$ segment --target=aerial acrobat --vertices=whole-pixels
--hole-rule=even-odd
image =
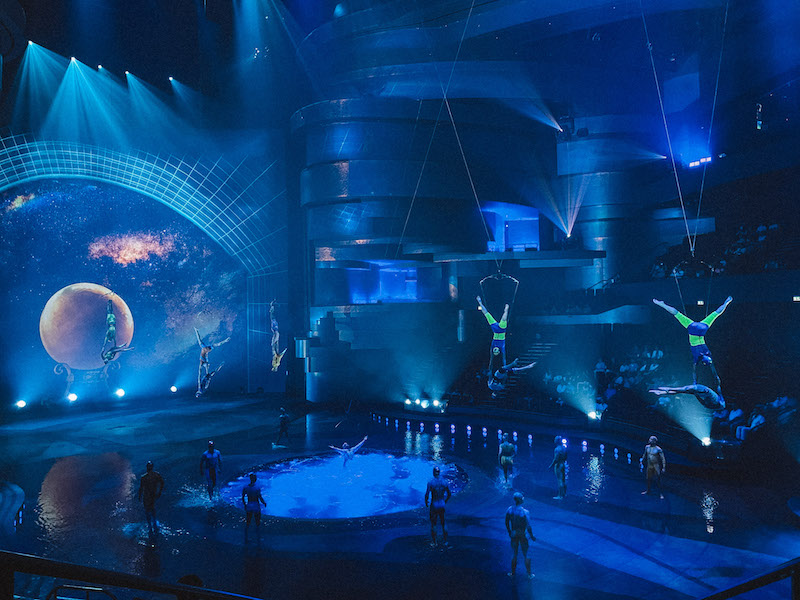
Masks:
[[[200,350],[200,361],[198,369],[198,386],[196,396],[198,397],[204,393],[207,389],[213,376],[220,370],[224,363],[221,363],[215,370],[211,371],[208,355],[212,350],[228,342],[230,337],[213,344],[204,344],[196,326],[194,329]]]
[[[478,308],[484,315],[493,333],[492,342],[490,348],[490,361],[489,359],[490,369],[494,357],[501,357],[502,365],[506,365],[506,358],[505,339],[507,326],[508,316],[510,308],[509,304],[505,304],[503,312],[499,323],[486,308],[482,301],[481,296],[477,296]]]
[[[272,371],[277,373],[282,359],[288,348],[285,348],[281,353],[279,350],[279,340],[280,336],[278,323],[275,317],[275,300],[270,302],[270,314],[272,338],[271,339],[272,361]]]
[[[653,303],[670,313],[688,330],[690,348],[693,358],[693,383],[697,384],[696,366],[699,362],[709,367],[717,382],[717,388],[720,388],[720,379],[714,366],[710,351],[705,342],[704,336],[715,320],[722,314],[733,299],[730,295],[717,309],[700,321],[694,321],[676,309],[660,300],[653,299]]]

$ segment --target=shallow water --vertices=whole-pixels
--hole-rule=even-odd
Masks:
[[[308,519],[346,519],[388,514],[417,509],[424,504],[425,491],[434,466],[439,466],[442,476],[449,484],[453,495],[462,489],[466,482],[466,474],[455,465],[416,456],[396,456],[379,452],[359,453],[344,466],[342,456],[330,455],[292,459],[271,464],[254,471],[267,504],[261,512],[272,516]],[[242,506],[241,496],[243,487],[249,483],[248,473],[221,487],[220,496],[238,508]]]

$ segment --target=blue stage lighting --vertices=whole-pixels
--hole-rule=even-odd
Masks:
[[[31,45],[33,45],[33,43],[30,39],[28,42],[29,47]]]
[[[451,434],[454,434],[456,430],[455,425],[453,424],[451,424],[450,427]]]
[[[424,409],[426,409],[428,408],[430,404],[428,400],[423,400],[421,403],[421,407]]]
[[[410,421],[407,421],[406,424],[406,428],[409,432],[411,428],[411,425]]]
[[[104,69],[102,68],[104,67],[100,64],[99,63],[97,69],[100,70]]]
[[[124,389],[120,388],[118,388],[115,392],[115,394],[116,396],[121,398],[122,397],[126,394],[125,393]]]
[[[389,419],[387,416],[385,419],[385,425],[388,426],[389,424]]]
[[[76,60],[76,59],[74,56],[70,58],[71,63],[72,62],[75,62]]]
[[[587,446],[588,444],[589,443],[585,440],[582,441],[582,446]]]
[[[18,400],[15,404],[19,409],[24,408],[27,404],[28,403],[24,400]]]
[[[528,434],[528,441],[531,442],[533,441],[533,437],[532,434]]]
[[[800,296],[793,296],[792,299],[793,302],[800,302]]]
[[[598,418],[598,414],[597,412],[593,410],[588,413],[588,416],[589,418],[594,420]]]
[[[419,428],[420,432],[423,432],[424,430],[424,423],[422,422],[420,422],[420,424]]]
[[[129,71],[126,70],[124,73],[126,76],[130,74]]]
[[[434,428],[435,432],[438,433],[439,433],[440,429],[440,427],[439,423],[435,423]]]
[[[415,399],[415,403],[416,405],[420,405],[420,399],[416,398],[418,399]]]
[[[518,438],[518,434],[515,430],[512,434],[513,439],[516,441]]]
[[[170,388],[170,390],[173,394],[174,393],[178,391],[178,388],[174,385],[173,384]]]
[[[705,303],[704,300],[697,300],[697,306],[704,306]]]
[[[406,399],[405,402],[406,405],[410,405],[411,404],[411,400],[410,399]]]
[[[708,446],[711,444],[711,440],[709,437],[705,437],[701,439],[701,442],[703,446]]]
[[[168,78],[170,82],[174,80],[175,79],[171,76]]]
[[[487,428],[485,427],[483,427],[482,430],[483,437],[486,437],[488,433]]]
[[[707,156],[694,161],[689,162],[689,167],[692,168],[698,167],[701,165],[706,164],[711,162],[712,158],[709,156]]]
[[[70,402],[75,402],[78,398],[77,394],[73,393],[69,393],[67,397]]]
[[[440,403],[439,400],[434,399],[432,402],[433,406],[435,407],[439,407]]]

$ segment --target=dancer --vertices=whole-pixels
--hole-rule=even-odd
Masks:
[[[206,479],[207,489],[209,499],[212,499],[217,480],[217,476],[221,471],[221,455],[220,451],[216,449],[213,441],[208,441],[208,450],[202,454],[200,463],[201,473]]]
[[[431,547],[436,547],[437,543],[437,534],[435,529],[437,521],[441,521],[443,546],[447,547],[449,546],[447,539],[448,535],[445,523],[445,505],[449,500],[451,496],[451,492],[448,483],[444,480],[440,478],[440,468],[436,466],[432,468],[433,478],[428,482],[425,494],[425,507],[430,506],[431,542]]]
[[[478,308],[484,315],[493,333],[493,337],[490,349],[489,367],[491,368],[494,357],[500,357],[503,365],[506,363],[505,339],[510,306],[505,303],[504,311],[498,323],[484,305],[480,296],[477,296]]]
[[[211,377],[219,368],[213,372],[211,370],[208,355],[214,349],[228,342],[230,337],[210,345],[204,344],[197,328],[195,326],[194,330],[196,334],[197,341],[200,348],[200,360],[198,370],[198,387],[197,396],[201,395],[208,386]],[[205,386],[203,386],[204,380],[204,376],[208,376],[205,382]]]
[[[503,471],[505,482],[508,482],[508,477],[509,473],[513,468],[513,463],[516,452],[516,446],[508,441],[510,436],[506,433],[504,433],[502,439],[503,440],[499,447],[498,455],[498,459]]]
[[[113,309],[113,302],[110,298],[107,302],[106,324],[107,328],[103,344],[101,348],[101,355],[105,352],[106,346],[110,343],[112,348],[116,346],[116,318]]]
[[[280,408],[279,425],[280,429],[279,430],[278,436],[273,446],[277,446],[281,439],[284,433],[289,443],[289,433],[288,428],[290,419],[284,407]]]
[[[555,446],[554,451],[554,456],[548,468],[553,468],[556,477],[558,488],[557,496],[552,499],[560,500],[565,498],[567,489],[566,482],[566,472],[567,448],[565,447],[561,436],[555,436],[554,441]]]
[[[135,349],[133,347],[129,347],[128,344],[125,344],[121,346],[114,346],[108,350],[101,352],[101,357],[104,364],[108,364],[108,362],[115,360],[117,354],[124,352],[130,351]]]
[[[657,444],[658,441],[656,436],[651,436],[646,446],[641,460],[646,466],[647,488],[641,495],[649,495],[651,492],[651,484],[658,488],[660,498],[665,499],[661,490],[661,475],[665,472],[666,464],[665,457],[663,451]]]
[[[517,366],[519,359],[517,358],[509,364],[502,366],[491,375],[487,383],[489,388],[492,392],[496,392],[504,390],[507,383],[509,374],[511,374],[529,369],[536,365],[536,361],[518,368]]]
[[[704,407],[714,411],[721,410],[727,407],[720,388],[718,387],[716,392],[705,385],[699,384],[693,384],[681,387],[671,387],[661,386],[656,389],[649,390],[649,392],[658,396],[665,395],[690,394],[695,396]]]
[[[531,569],[531,559],[528,558],[527,554],[529,546],[528,535],[531,541],[536,541],[536,537],[533,535],[530,520],[530,515],[529,511],[523,508],[524,497],[522,493],[516,492],[513,497],[515,504],[507,509],[505,520],[505,524],[510,537],[513,554],[511,566],[511,571],[507,574],[512,578],[515,574],[519,547],[523,548],[522,549],[528,579],[533,579],[534,575]]]
[[[261,505],[267,506],[262,496],[260,486],[256,485],[257,478],[254,472],[249,475],[250,483],[243,488],[242,495],[242,501],[246,511],[246,526],[245,533],[246,535],[252,518],[255,517],[255,526],[259,530],[261,517]]]
[[[722,305],[699,322],[694,321],[673,307],[668,305],[661,300],[653,299],[653,303],[670,313],[688,330],[688,337],[693,360],[693,384],[697,383],[696,367],[699,362],[709,367],[717,382],[717,387],[720,387],[720,379],[713,363],[710,351],[705,342],[704,336],[715,320],[722,314],[733,299],[729,296]]]
[[[155,512],[155,503],[160,497],[165,486],[165,482],[162,476],[155,470],[152,462],[148,461],[146,465],[146,473],[141,476],[137,496],[138,500],[143,502],[149,533],[152,537],[158,529],[158,525]]]
[[[272,371],[277,373],[282,359],[288,348],[285,348],[281,353],[279,350],[279,340],[280,336],[278,323],[275,317],[275,300],[270,302],[269,316],[270,314],[272,336],[271,340],[272,358]]]
[[[353,459],[355,455],[360,449],[369,437],[365,435],[363,439],[357,445],[352,448],[351,449],[347,443],[343,443],[342,448],[338,448],[331,445],[328,447],[339,453],[343,458],[343,467],[346,467],[348,461]]]

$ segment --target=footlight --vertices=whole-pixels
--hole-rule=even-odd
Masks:
[[[436,433],[439,433],[440,429],[440,427],[439,423],[435,423],[434,425],[434,429]]]
[[[417,398],[415,401],[416,406],[417,405],[420,405],[420,399]]]
[[[486,437],[488,435],[488,431],[486,427],[483,427],[482,429],[482,433],[483,437]]]
[[[427,409],[429,406],[429,402],[428,400],[424,400],[421,402],[421,406],[423,409]]]
[[[588,417],[593,420],[599,419],[598,418],[598,413],[595,411],[591,411],[588,413]]]
[[[69,401],[70,402],[75,402],[78,398],[77,394],[73,393],[69,393],[71,394],[68,394],[67,398]]]
[[[456,430],[455,425],[453,424],[450,425],[450,430],[451,434],[455,434]]]
[[[411,403],[412,403],[410,399],[406,399],[405,402],[406,405],[411,405]]]
[[[435,399],[432,402],[433,406],[435,407],[439,407],[440,405],[440,401]]]
[[[15,406],[21,409],[27,406],[27,402],[24,400],[18,400],[15,404]]]
[[[711,439],[708,437],[703,437],[701,440],[702,445],[705,446],[709,446],[711,443]]]
[[[172,393],[176,393],[178,390],[178,388],[174,385],[173,384],[170,388],[170,390]]]
[[[125,393],[124,389],[120,388],[119,388],[115,391],[115,395],[120,398],[122,398],[125,394]]]

